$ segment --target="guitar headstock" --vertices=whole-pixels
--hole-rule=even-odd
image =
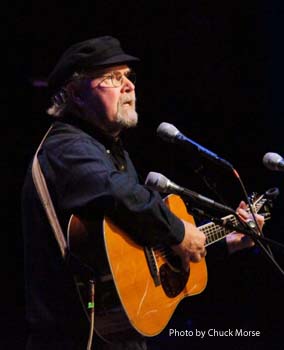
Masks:
[[[273,206],[273,201],[278,197],[279,193],[279,189],[277,188],[272,188],[268,190],[264,193],[265,194],[260,195],[254,192],[249,198],[251,204],[254,211],[254,213],[258,213],[264,217],[265,221],[271,219],[271,210]]]

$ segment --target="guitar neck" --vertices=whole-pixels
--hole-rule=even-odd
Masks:
[[[204,233],[206,237],[206,241],[205,245],[206,247],[220,240],[230,233],[232,232],[232,230],[220,226],[212,222],[206,224],[199,227],[198,228]],[[223,219],[231,221],[232,223],[236,223],[236,219],[233,215],[229,215],[223,218]]]
[[[206,224],[199,227],[198,228],[204,233],[206,237],[206,241],[205,246],[208,246],[220,240],[230,233],[232,232],[232,230],[220,226],[212,222]],[[262,194],[253,204],[252,202],[253,209],[255,213],[258,213],[259,211],[267,201]],[[228,215],[228,216],[221,218],[224,220],[228,220],[232,222],[230,223],[237,224],[237,220],[235,216],[233,215]],[[269,214],[267,218],[264,215],[265,219],[269,219]]]

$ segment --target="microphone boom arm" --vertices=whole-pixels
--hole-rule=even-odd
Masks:
[[[220,165],[226,169],[230,169],[231,170],[233,169],[233,165],[231,163],[224,159],[220,157],[215,153],[211,151],[199,144],[179,132],[179,133],[176,134],[176,139],[177,143],[182,143],[183,145],[187,145],[194,146],[201,155],[212,161],[218,165]]]
[[[233,209],[229,207],[219,203],[211,199],[197,193],[188,189],[181,187],[179,187],[180,191],[176,192],[177,194],[181,194],[200,203],[205,206],[222,212],[226,214],[231,214],[236,215],[236,213]]]

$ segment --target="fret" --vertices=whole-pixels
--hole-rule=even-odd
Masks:
[[[233,230],[227,229],[225,228],[212,222],[210,222],[198,228],[205,234],[206,238],[206,241],[205,246],[208,246],[222,239],[223,238]],[[236,219],[233,215],[229,215],[221,219],[225,220],[229,220],[233,223],[236,223]]]

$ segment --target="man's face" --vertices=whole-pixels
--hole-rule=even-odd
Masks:
[[[130,68],[126,65],[120,65],[106,68],[100,71],[94,72],[94,77],[88,78],[84,87],[80,93],[83,104],[81,105],[85,118],[104,131],[116,137],[122,129],[136,126],[138,119],[137,113],[135,109],[135,86],[127,77],[131,72]]]

